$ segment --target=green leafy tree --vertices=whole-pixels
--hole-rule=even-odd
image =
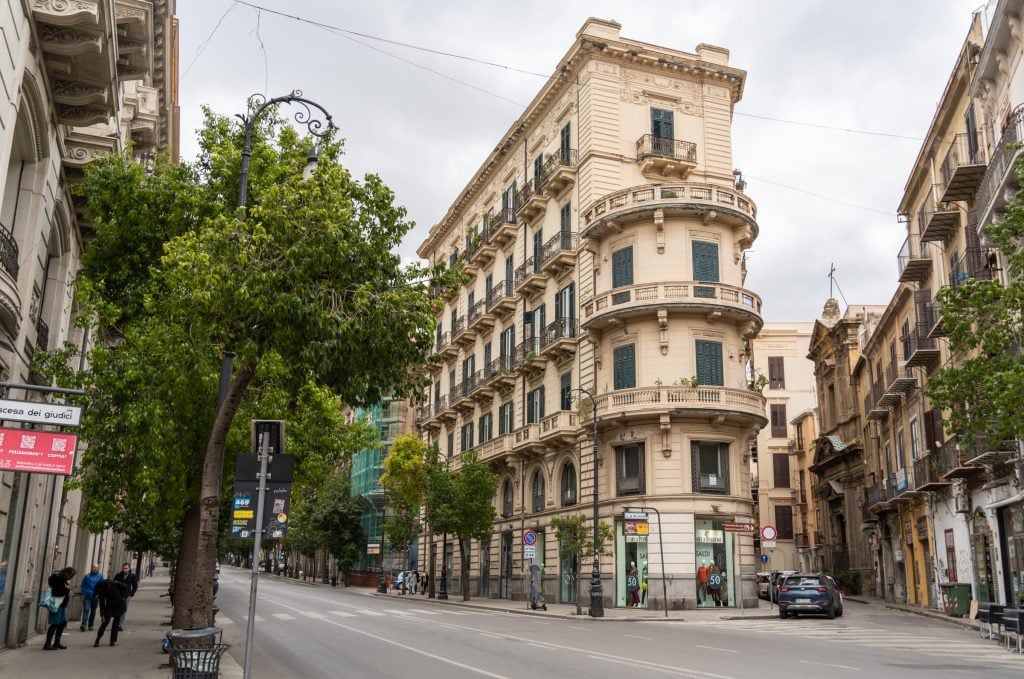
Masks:
[[[312,143],[270,118],[255,131],[247,221],[239,221],[231,208],[237,187],[242,131],[236,121],[208,114],[200,136],[201,153],[195,164],[176,169],[159,160],[152,175],[127,166],[127,157],[116,156],[90,165],[82,190],[89,199],[88,216],[96,231],[78,285],[85,324],[96,324],[103,345],[92,352],[88,377],[65,379],[87,383],[89,410],[97,409],[89,444],[98,446],[79,482],[99,492],[94,525],[119,513],[133,516],[135,534],[181,532],[174,626],[205,626],[211,618],[213,564],[218,547],[223,484],[219,482],[227,444],[237,440],[246,451],[248,424],[232,427],[239,413],[262,417],[297,415],[298,395],[309,384],[349,403],[375,403],[385,393],[401,396],[415,391],[421,378],[412,368],[423,361],[430,347],[434,315],[427,285],[446,282],[440,271],[403,266],[395,250],[411,226],[389,189],[373,174],[358,182],[339,163],[341,144],[329,141],[311,178],[302,177]],[[235,368],[223,405],[216,407],[219,358],[224,351],[236,352]],[[284,394],[284,412],[271,414],[257,406],[272,389]],[[126,495],[103,489],[103,483],[129,487]]]
[[[469,557],[472,540],[483,541],[490,539],[495,515],[494,498],[499,482],[498,476],[490,471],[486,463],[480,462],[473,450],[461,454],[458,469],[450,471],[439,465],[429,465],[425,511],[426,519],[434,531],[448,533],[458,538],[460,551],[460,566],[463,600],[470,600],[469,577]]]
[[[586,559],[592,562],[594,553],[593,525],[581,514],[553,518],[550,525],[554,532],[561,554],[574,556],[574,580],[576,584],[576,614],[582,616],[581,581],[579,574],[581,565]],[[605,544],[611,542],[614,538],[614,533],[611,527],[605,522],[601,521],[598,526],[598,539],[597,552],[601,555],[608,555],[605,549]]]
[[[985,225],[985,232],[999,254],[1007,275],[1006,285],[994,278],[989,280],[967,277],[953,286],[942,288],[937,297],[941,306],[942,324],[955,360],[929,379],[926,392],[934,405],[950,411],[946,429],[960,434],[962,443],[970,445],[982,436],[997,442],[1024,438],[1024,419],[1020,415],[1020,404],[1024,402],[1024,363],[1021,352],[1024,341],[1024,281],[1020,278],[1024,267],[1024,193],[1018,190],[999,223]],[[1024,179],[1024,164],[1018,163],[1016,170],[1020,178]],[[979,268],[988,262],[977,261],[971,263]]]
[[[387,455],[382,461],[382,470],[379,481],[387,496],[389,512],[384,525],[385,532],[392,546],[400,550],[409,550],[413,539],[419,532],[419,510],[425,499],[428,481],[427,444],[414,434],[404,434],[395,439]]]
[[[306,556],[314,557],[319,552],[333,556],[337,561],[339,570],[348,570],[359,557],[365,538],[361,526],[362,509],[358,501],[351,496],[348,473],[339,472],[331,475],[326,479],[325,485],[308,494],[297,516],[293,517],[295,525],[291,527],[287,542],[288,546]]]

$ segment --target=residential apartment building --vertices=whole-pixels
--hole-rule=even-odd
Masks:
[[[628,606],[627,573],[634,566],[647,584],[642,606],[663,607],[662,579],[670,608],[716,605],[711,595],[697,599],[697,571],[718,568],[724,577],[717,604],[736,605],[739,569],[751,577],[742,584],[742,597],[754,601],[756,560],[750,535],[734,539],[722,524],[752,519],[748,449],[765,420],[765,398],[747,385],[748,343],[762,328],[760,297],[744,288],[745,252],[759,235],[755,208],[732,164],[731,119],[747,74],[729,65],[728,50],[701,43],[693,54],[622,38],[616,22],[588,19],[546,85],[504,135],[417,251],[422,258],[462,269],[470,281],[441,297],[432,385],[418,414],[419,427],[454,467],[462,451],[473,449],[500,475],[493,537],[472,547],[469,568],[472,590],[481,596],[522,598],[528,565],[539,566],[548,599],[574,602],[573,556],[562,553],[549,528],[552,517],[590,513],[595,483],[601,519],[614,527],[615,538],[600,564],[606,606]],[[650,536],[646,539],[627,529],[624,512],[650,507]],[[523,560],[522,533],[529,528],[539,535],[533,561]],[[458,554],[449,543],[449,573],[459,574]],[[591,453],[596,417],[598,460]],[[420,563],[429,549],[441,547],[422,545]]]
[[[815,404],[815,385],[812,362],[806,359],[813,323],[767,323],[751,343],[753,360],[753,380],[761,380],[770,424],[758,433],[756,447],[757,453],[755,465],[759,526],[772,525],[778,530],[774,548],[761,548],[761,553],[768,554],[767,570],[784,569],[796,570],[799,563],[797,549],[808,547],[807,535],[798,531],[796,519],[802,503],[806,507],[810,490],[794,465],[796,450],[796,435],[790,425],[791,415],[812,409]]]
[[[72,286],[89,228],[80,218],[81,198],[72,196],[70,186],[82,177],[83,166],[100,155],[122,149],[131,141],[137,158],[164,150],[177,154],[177,27],[173,0],[78,0],[74,2],[6,0],[0,4],[0,86],[9,104],[0,111],[0,319],[0,382],[20,384],[32,383],[29,363],[35,351],[71,341],[85,348],[86,337],[72,326],[75,315]],[[43,630],[47,621],[36,604],[50,570],[70,564],[85,573],[90,563],[100,562],[107,572],[126,556],[118,535],[89,535],[75,526],[82,499],[78,491],[62,492],[62,477],[20,472],[0,472],[0,647],[24,644],[32,629]],[[38,392],[4,387],[7,398],[30,400],[40,398]]]
[[[865,476],[865,434],[858,390],[857,373],[860,368],[863,337],[873,328],[885,310],[884,306],[851,306],[842,315],[837,300],[831,298],[826,301],[821,319],[815,322],[807,356],[813,361],[818,403],[819,433],[814,442],[814,461],[808,468],[814,475],[813,499],[815,507],[816,545],[822,570],[838,575],[841,571],[859,575],[862,583],[872,581],[873,571],[864,530],[867,514],[864,504]]]
[[[998,219],[1017,186],[1014,164],[1020,153],[1022,102],[1020,17],[1024,2],[999,1],[991,12],[975,13],[908,180],[899,209],[908,234],[898,258],[899,285],[879,324],[866,341],[860,384],[868,426],[868,508],[874,524],[870,532],[876,571],[876,591],[888,599],[941,608],[945,583],[971,583],[975,600],[1013,603],[1024,581],[1024,569],[1015,555],[1024,544],[1024,495],[1018,494],[1019,479],[1013,465],[1018,443],[991,441],[982,436],[968,446],[948,425],[948,415],[931,404],[925,392],[929,381],[944,368],[957,365],[969,356],[950,351],[936,294],[944,287],[954,288],[973,279],[1006,280],[999,253],[987,248],[985,228]]]
[[[822,539],[820,527],[822,519],[813,491],[815,479],[811,467],[814,463],[815,443],[817,436],[817,408],[811,408],[800,413],[790,421],[793,434],[790,462],[792,473],[795,478],[793,520],[795,535],[795,560],[793,569],[805,572],[817,572],[823,570]]]

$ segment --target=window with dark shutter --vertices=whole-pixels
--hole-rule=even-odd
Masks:
[[[722,347],[720,342],[697,340],[695,348],[697,375],[700,386],[724,386]]]
[[[621,389],[634,388],[636,384],[635,345],[631,344],[617,347],[613,350],[613,388],[617,390]]]
[[[792,506],[777,505],[775,508],[775,526],[777,530],[777,539],[786,540],[790,540],[794,539],[793,528]]]
[[[565,411],[572,410],[572,376],[570,371],[569,373],[565,373],[560,376],[560,410]]]
[[[702,282],[719,282],[719,259],[717,243],[698,241],[692,241],[692,253],[694,280]]]
[[[770,389],[785,389],[785,384],[784,357],[768,357],[768,375],[769,383],[768,385]]]
[[[538,228],[533,234],[533,270],[535,273],[540,271],[543,258],[543,234],[542,229]]]
[[[693,476],[693,487],[695,492],[706,493],[727,494],[729,489],[729,470],[728,447],[725,443],[693,441],[691,445],[691,456]]]
[[[503,499],[502,506],[502,517],[510,517],[513,513],[513,489],[511,480],[505,479],[503,486],[503,491],[502,495]]]
[[[632,285],[634,280],[633,273],[633,246],[628,246],[612,252],[612,287],[615,288]]]
[[[786,404],[770,404],[771,436],[777,438],[785,438],[787,435],[787,425]]]
[[[674,138],[674,120],[673,111],[669,110],[655,108],[651,107],[651,133],[654,138],[670,140]]]
[[[775,453],[773,456],[773,484],[775,488],[789,488],[791,484],[790,481],[790,474],[789,455],[786,453]]]
[[[577,484],[575,467],[573,463],[568,461],[563,464],[561,475],[560,493],[562,506],[568,506],[575,505],[577,501]]]
[[[561,207],[560,214],[560,233],[565,234],[571,232],[571,203],[566,203]],[[568,244],[563,243],[563,247],[568,247]]]
[[[616,487],[617,495],[637,495],[645,493],[644,468],[644,444],[636,444],[638,445],[622,446],[616,448],[617,470],[617,482]]]
[[[543,173],[543,154],[540,154],[535,158],[533,171],[534,175],[534,179],[535,187],[539,185],[542,181]]]
[[[569,158],[569,154],[571,147],[571,131],[570,124],[568,121],[560,130],[560,150],[562,162],[567,163]]]
[[[545,486],[543,474],[540,470],[534,471],[532,487],[533,512],[540,512],[544,510],[545,504]]]
[[[447,456],[449,459],[453,457],[454,453],[454,432],[447,432]]]

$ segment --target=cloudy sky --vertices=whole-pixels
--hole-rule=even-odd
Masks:
[[[346,141],[346,164],[357,175],[375,171],[390,185],[417,225],[402,247],[408,258],[543,83],[538,74],[550,74],[588,15],[618,20],[624,37],[691,52],[703,41],[729,48],[732,65],[748,71],[745,93],[734,118],[734,163],[748,178],[747,192],[759,206],[760,236],[750,253],[747,286],[762,296],[768,321],[800,321],[816,319],[829,292],[828,270],[834,261],[841,296],[853,304],[886,304],[896,287],[896,254],[906,234],[895,214],[907,176],[975,11],[985,11],[981,0],[863,0],[853,3],[806,0],[777,1],[588,1],[394,0],[252,0],[267,12],[232,0],[181,1],[177,4],[180,21],[180,89],[183,156],[193,157],[202,104],[222,113],[242,112],[247,96],[258,91],[275,97],[297,88],[330,110]],[[503,65],[497,67],[384,42],[380,38]]]

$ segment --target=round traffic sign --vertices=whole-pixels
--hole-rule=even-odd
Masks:
[[[771,525],[766,525],[761,528],[761,536],[763,540],[769,540],[767,541],[775,540],[777,536],[777,531],[775,527]]]
[[[523,534],[523,544],[528,546],[532,546],[536,544],[537,540],[537,535],[535,531],[531,530],[526,530]]]
[[[768,555],[766,554],[762,554],[761,553],[760,558],[761,563],[767,563],[769,559]]]

